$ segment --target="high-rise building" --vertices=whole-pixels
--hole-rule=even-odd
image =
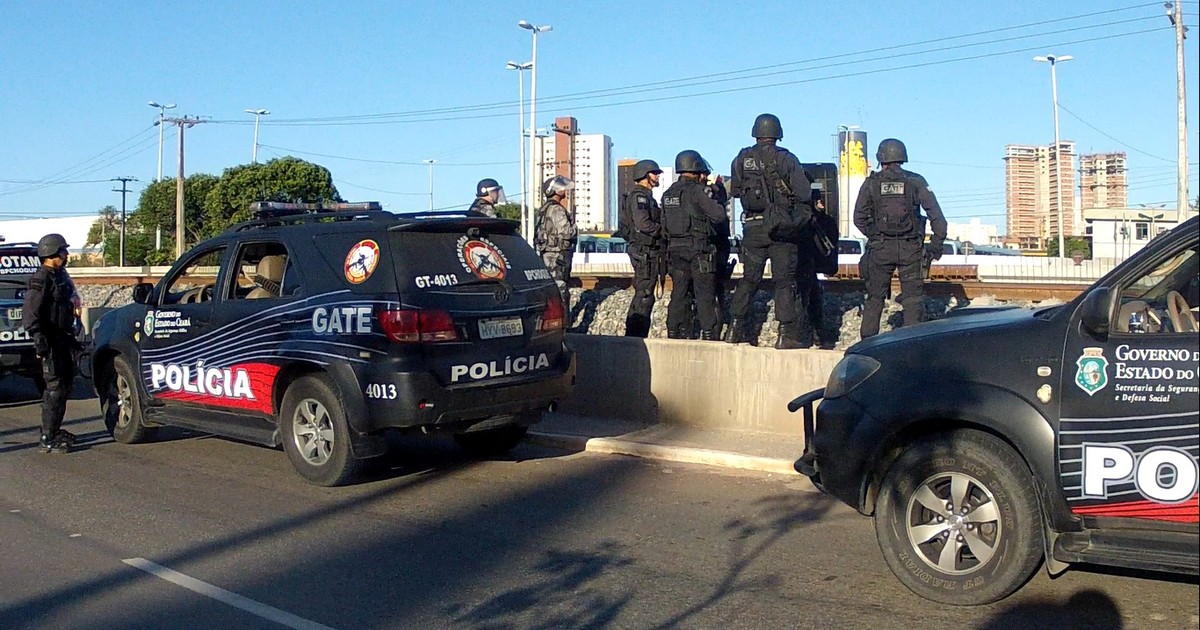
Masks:
[[[570,117],[557,117],[550,135],[537,137],[534,154],[538,160],[537,199],[540,205],[540,187],[544,181],[557,175],[569,177],[576,183],[571,202],[577,228],[581,231],[607,231],[615,229],[614,168],[612,162],[612,142],[609,136],[602,134],[582,134],[578,132],[575,119]]]
[[[1080,181],[1080,207],[1085,209],[1102,208],[1126,208],[1128,199],[1126,152],[1081,155],[1079,159]]]
[[[1063,234],[1069,237],[1076,234],[1076,209],[1074,197],[1074,161],[1075,142],[1061,141],[1056,152],[1054,145],[1007,145],[1005,149],[1006,175],[1006,230],[1008,239],[1017,241],[1021,249],[1044,249],[1048,241],[1060,233],[1059,223],[1060,207],[1064,227]]]

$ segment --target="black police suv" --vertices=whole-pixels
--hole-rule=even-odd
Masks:
[[[788,408],[804,411],[805,451],[795,466],[825,492],[874,517],[878,541],[888,566],[909,589],[930,600],[970,606],[997,601],[1023,586],[1043,560],[1053,575],[1075,562],[1196,575],[1200,564],[1197,489],[1200,430],[1200,343],[1196,320],[1200,297],[1200,230],[1194,217],[1150,243],[1068,304],[1030,310],[1017,308],[932,321],[872,338],[849,348],[823,388],[795,399]]]
[[[41,265],[37,252],[36,243],[0,243],[0,374],[13,373],[31,378],[41,383],[41,365],[35,353],[33,339],[23,328],[23,301],[29,278]]]
[[[377,203],[324,205],[261,203],[253,207],[258,216],[192,248],[156,285],[137,285],[133,303],[103,316],[94,329],[93,376],[106,424],[116,440],[130,444],[144,439],[153,426],[173,425],[283,448],[296,470],[310,483],[333,486],[353,480],[365,460],[386,453],[385,430],[446,430],[469,452],[482,455],[506,452],[574,385],[576,355],[564,345],[566,312],[548,270],[516,231],[518,222],[456,213],[396,214],[382,211]]]

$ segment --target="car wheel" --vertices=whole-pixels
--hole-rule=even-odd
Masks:
[[[467,454],[473,457],[491,457],[505,454],[514,448],[527,435],[528,427],[513,424],[492,428],[455,434],[454,439]]]
[[[137,381],[131,368],[125,358],[119,356],[113,359],[111,376],[102,401],[102,411],[106,427],[116,441],[129,444],[143,441],[146,437],[147,430],[142,421],[141,403],[137,389]]]
[[[342,485],[352,480],[359,472],[362,462],[354,457],[350,447],[349,431],[342,402],[332,386],[325,379],[314,376],[306,376],[295,381],[288,387],[281,405],[279,420],[284,450],[296,471],[309,482],[321,486]]]
[[[1032,576],[1043,556],[1040,514],[1031,472],[1025,462],[1006,443],[992,436],[974,431],[959,431],[914,444],[906,449],[890,468],[882,484],[876,506],[875,523],[878,542],[891,571],[914,593],[937,602],[956,605],[976,605],[994,602],[1016,591]]]

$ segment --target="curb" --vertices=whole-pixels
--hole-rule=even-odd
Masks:
[[[795,477],[802,477],[793,467],[794,461],[692,447],[662,445],[615,438],[582,436],[565,434],[530,432],[526,438],[527,442],[549,447],[603,454],[616,454],[656,460],[705,465],[771,473]]]

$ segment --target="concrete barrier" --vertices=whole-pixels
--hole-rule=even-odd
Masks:
[[[562,412],[591,417],[677,424],[698,428],[747,430],[801,436],[801,416],[787,412],[786,404],[798,395],[823,386],[843,352],[817,349],[783,351],[740,344],[735,346],[726,343],[569,334],[566,343],[578,353],[577,384],[571,396],[560,403]]]

